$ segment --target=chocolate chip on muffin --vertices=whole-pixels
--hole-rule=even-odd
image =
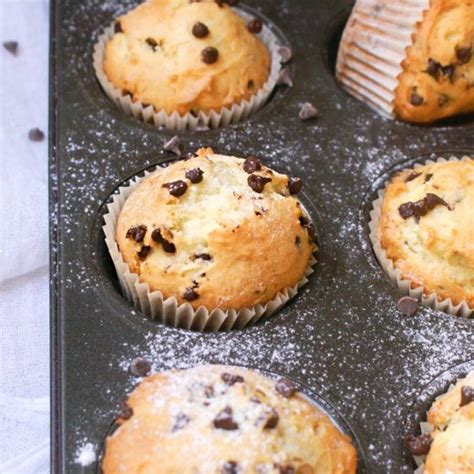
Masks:
[[[213,421],[213,424],[216,429],[220,429],[228,431],[238,430],[239,426],[233,418],[233,411],[231,407],[227,406],[221,411],[217,414]]]
[[[461,407],[466,405],[474,401],[474,387],[467,386],[463,386],[461,389],[461,400],[460,405]]]
[[[271,178],[253,174],[252,174],[248,177],[247,181],[252,190],[258,193],[262,193],[266,184],[272,181]]]
[[[209,46],[202,50],[201,54],[201,58],[203,62],[209,65],[214,64],[218,59],[219,54],[217,49],[214,47]]]
[[[190,180],[193,184],[196,184],[202,181],[204,172],[199,168],[194,168],[189,170],[188,170],[185,175],[186,178]]]
[[[134,226],[128,229],[127,233],[126,234],[126,238],[128,238],[132,239],[136,242],[139,243],[143,241],[147,231],[147,227],[144,225],[140,225],[138,226]]]
[[[300,192],[303,186],[303,181],[299,178],[290,177],[288,180],[288,188],[291,195],[292,195],[296,194]]]
[[[262,166],[260,160],[256,157],[252,155],[249,155],[245,160],[243,164],[243,168],[245,172],[251,174],[257,171],[260,171]]]
[[[236,374],[233,374],[225,372],[221,376],[222,381],[228,385],[231,386],[237,383],[242,383],[244,382],[244,378],[240,375]]]
[[[295,384],[290,380],[286,378],[281,378],[276,381],[275,387],[276,391],[281,395],[286,398],[290,398],[291,397],[295,394],[297,390]]]
[[[257,34],[261,32],[263,27],[263,24],[261,20],[257,18],[254,18],[247,23],[247,27],[248,31],[254,34]]]
[[[149,254],[151,250],[151,247],[146,245],[145,245],[141,247],[141,248],[137,253],[138,258],[141,260],[145,260]]]
[[[209,31],[208,27],[203,23],[201,22],[197,22],[193,25],[192,29],[192,33],[195,37],[200,39],[204,38],[209,35]]]
[[[456,46],[455,51],[456,57],[461,65],[469,62],[471,60],[472,54],[472,47],[464,46]]]
[[[193,301],[199,298],[199,294],[196,292],[194,288],[186,288],[183,294],[183,298],[187,301]]]
[[[130,365],[129,369],[131,374],[137,377],[143,377],[149,374],[149,373],[151,369],[151,362],[146,359],[140,357],[136,357],[138,358],[133,359]]]
[[[167,183],[166,182],[163,186],[167,188],[172,196],[179,197],[183,195],[187,190],[188,186],[185,181],[179,180],[171,182]]]

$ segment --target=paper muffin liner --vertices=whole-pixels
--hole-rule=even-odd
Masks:
[[[421,21],[430,4],[430,0],[412,0],[408,3],[404,0],[381,1],[377,0],[358,0],[352,11],[341,39],[336,67],[336,76],[346,90],[351,94],[385,116],[394,118],[393,107],[393,102],[398,84],[398,77],[402,70],[402,62],[405,58],[407,47],[412,45],[412,36],[415,32],[417,23]]]
[[[426,295],[423,286],[416,287],[412,286],[412,281],[407,278],[403,278],[401,271],[395,267],[394,262],[388,258],[384,249],[382,248],[379,237],[379,227],[383,198],[385,193],[385,189],[378,191],[378,197],[372,204],[373,208],[370,213],[370,219],[369,226],[370,232],[369,236],[372,244],[373,249],[379,263],[392,282],[405,294],[417,299],[422,302],[422,304],[437,310],[456,316],[460,316],[466,318],[470,318],[474,312],[474,308],[470,308],[465,300],[456,305],[453,304],[450,298],[440,300],[435,292]],[[462,161],[455,157],[451,157],[448,161],[444,158],[440,158],[436,160],[428,160],[423,164],[415,164],[414,169],[430,164],[438,162],[455,161]],[[461,160],[470,160],[467,156]]]
[[[418,456],[412,455],[415,462],[418,467],[414,472],[414,474],[424,474],[424,463],[426,459],[427,455],[422,455]],[[431,434],[434,430],[434,426],[426,421],[420,423],[420,428],[421,434]],[[447,391],[440,395],[435,398],[435,402],[441,397],[455,388],[455,382],[448,387]],[[461,380],[465,378],[470,377],[474,372],[474,371],[470,371],[465,377],[458,378],[456,383]],[[427,419],[428,414],[427,412],[426,417]]]
[[[158,127],[163,127],[176,130],[195,129],[199,127],[217,128],[238,122],[252,114],[265,104],[276,85],[284,59],[278,51],[280,46],[277,38],[270,28],[264,24],[261,32],[258,36],[269,50],[271,57],[271,65],[269,77],[262,87],[252,96],[230,106],[223,107],[220,111],[212,110],[206,113],[201,111],[196,115],[189,112],[181,116],[177,111],[168,114],[163,110],[155,110],[154,105],[146,105],[139,101],[134,102],[129,94],[125,95],[110,81],[103,70],[103,66],[106,44],[114,35],[115,20],[99,37],[93,52],[93,64],[96,76],[105,93],[114,104],[126,114],[140,120],[151,123]],[[251,20],[254,16],[240,9],[232,9],[246,21]]]
[[[143,177],[135,177],[126,185],[119,187],[117,193],[113,195],[112,202],[107,205],[108,213],[104,215],[105,224],[103,228],[106,244],[114,264],[123,294],[130,303],[136,308],[152,319],[173,327],[203,331],[215,332],[221,330],[239,329],[253,324],[277,311],[296,295],[300,288],[307,283],[309,275],[313,273],[313,267],[316,262],[314,251],[302,278],[296,285],[286,288],[280,292],[271,300],[264,304],[260,304],[246,308],[225,310],[218,308],[210,310],[203,306],[195,310],[189,303],[178,304],[175,297],[164,298],[160,291],[150,291],[148,283],[140,282],[138,274],[131,272],[118,247],[115,237],[118,218],[123,205],[136,186],[152,173],[147,171]],[[311,220],[310,215],[306,213],[307,217]]]

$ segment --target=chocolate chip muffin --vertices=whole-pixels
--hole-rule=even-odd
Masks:
[[[405,439],[405,443],[409,451],[416,456],[426,456],[424,464],[424,474],[435,474],[456,473],[463,474],[474,473],[474,372],[471,372],[467,377],[458,381],[454,387],[435,401],[429,411],[427,420],[432,429],[431,433],[425,433],[417,437],[409,435]]]
[[[202,149],[190,159],[178,161],[166,168],[156,171],[136,186],[121,209],[116,228],[116,239],[123,259],[131,271],[139,276],[140,282],[148,284],[151,291],[159,290],[165,299],[173,296],[179,304],[189,302],[194,309],[203,306],[209,310],[216,308],[237,310],[267,303],[283,290],[295,286],[304,276],[314,252],[314,229],[296,196],[303,184],[299,178],[291,178],[266,168],[255,156],[242,159],[215,154],[211,149]]]
[[[474,248],[473,244],[474,228],[474,159],[466,158],[461,161],[440,161],[410,170],[405,170],[395,175],[387,185],[381,206],[378,233],[381,246],[387,257],[400,272],[402,278],[411,282],[412,288],[422,287],[425,295],[436,294],[438,302],[449,298],[455,306],[465,300],[470,308],[474,308]]]
[[[257,35],[263,26],[256,28],[252,22],[248,24],[228,6],[230,2],[207,0],[192,2],[188,0],[149,0],[128,13],[118,18],[115,24],[115,33],[106,45],[103,66],[105,74],[116,88],[131,96],[133,101],[138,101],[170,114],[174,112],[183,115],[189,112],[195,115],[201,112],[219,111],[223,108],[250,98],[260,90],[269,77],[271,62],[270,52]]]
[[[340,46],[337,64],[337,76],[342,85],[353,95],[384,114],[411,122],[424,123],[460,114],[474,112],[474,2],[462,0],[435,0],[409,5],[403,0],[384,0],[376,1],[358,0],[347,23]]]
[[[356,473],[357,454],[349,438],[340,432],[326,415],[297,391],[292,382],[286,379],[272,380],[256,372],[235,367],[217,366],[202,366],[193,369],[168,371],[147,377],[131,394],[118,420],[119,428],[107,438],[103,468],[105,474],[149,472],[157,473],[248,474],[305,474]]]

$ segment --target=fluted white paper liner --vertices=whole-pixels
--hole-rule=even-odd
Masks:
[[[297,284],[281,291],[275,298],[263,305],[259,304],[249,308],[224,310],[217,308],[210,311],[203,306],[195,310],[189,303],[179,305],[175,297],[165,299],[160,291],[150,291],[149,285],[139,281],[139,275],[131,272],[128,266],[124,261],[115,239],[117,222],[122,206],[132,191],[151,172],[147,172],[143,177],[136,177],[130,181],[130,185],[120,187],[117,194],[113,195],[112,202],[107,205],[108,213],[104,215],[105,224],[103,228],[106,243],[116,270],[124,296],[139,310],[151,318],[173,327],[203,331],[214,332],[220,330],[239,329],[255,323],[261,319],[269,316],[286,304],[289,300],[295,296],[300,288],[307,283],[309,275],[314,272],[312,268],[316,262],[314,254],[310,260],[303,277]]]
[[[265,104],[277,83],[279,73],[282,67],[283,58],[278,51],[280,45],[276,37],[269,27],[264,25],[258,36],[267,47],[271,55],[271,67],[269,77],[263,86],[249,99],[243,100],[228,107],[224,107],[219,111],[212,110],[207,113],[201,111],[196,115],[189,113],[181,115],[177,112],[168,115],[164,110],[157,110],[151,105],[146,105],[139,101],[133,102],[129,94],[123,95],[122,91],[114,86],[103,71],[103,66],[106,44],[113,37],[115,21],[99,36],[93,52],[93,64],[97,79],[108,97],[116,106],[128,115],[140,120],[151,123],[158,127],[180,130],[191,129],[202,127],[216,128],[239,122],[253,113]],[[233,9],[247,21],[254,17],[250,14],[239,9]]]
[[[336,67],[336,76],[346,90],[351,94],[384,115],[393,118],[393,102],[398,82],[398,77],[402,70],[402,63],[406,54],[406,48],[412,44],[412,36],[415,31],[417,22],[421,21],[425,12],[429,7],[429,0],[412,0],[408,2],[404,0],[358,0],[353,9],[346,26],[340,44]]]
[[[423,286],[417,287],[412,287],[412,283],[410,279],[403,278],[400,270],[396,268],[393,261],[387,257],[385,250],[381,246],[379,235],[379,227],[381,212],[381,208],[385,191],[381,189],[378,193],[378,197],[373,203],[373,208],[370,214],[370,220],[369,224],[370,234],[370,238],[374,252],[382,268],[389,277],[392,282],[404,293],[419,300],[425,305],[437,310],[445,312],[455,316],[461,316],[467,318],[471,317],[474,312],[474,308],[470,308],[465,300],[454,306],[450,299],[439,300],[436,293],[426,294]],[[432,164],[436,162],[453,161],[459,161],[457,157],[452,157],[448,160],[441,158],[435,161],[431,160],[427,160],[424,165]],[[418,164],[413,168],[415,169],[423,165]],[[464,156],[463,160],[469,160],[470,158]]]
[[[413,456],[414,459],[418,467],[414,472],[414,474],[424,474],[424,463],[426,459],[426,455],[422,456]],[[433,425],[427,422],[421,422],[420,425],[421,434],[427,434],[431,433],[435,429]],[[455,384],[451,384],[448,389],[447,392],[451,391],[455,386]],[[470,377],[474,372],[470,372],[464,378]],[[435,401],[444,395],[442,394],[436,397]],[[462,379],[458,379],[458,381],[460,380]]]

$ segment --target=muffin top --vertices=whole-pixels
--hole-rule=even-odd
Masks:
[[[131,394],[118,421],[120,427],[107,439],[103,467],[104,473],[135,473],[178,472],[184,474],[277,474],[356,473],[356,452],[348,437],[341,433],[324,413],[297,392],[292,382],[286,379],[272,380],[254,371],[228,366],[201,366],[189,370],[169,371],[147,377]]]
[[[180,114],[216,111],[253,96],[268,79],[271,60],[269,51],[260,39],[248,30],[259,31],[255,26],[248,29],[243,19],[222,1],[206,0],[197,1],[181,0],[150,0],[117,19],[113,38],[108,42],[105,49],[104,72],[115,87],[132,96],[132,100],[142,102],[170,114],[176,111]]]
[[[425,463],[424,474],[444,474],[449,472],[462,474],[474,473],[474,372],[471,372],[467,377],[458,381],[454,388],[437,399],[428,412],[428,421],[434,428],[431,434],[432,442]]]
[[[474,307],[474,159],[465,159],[461,161],[438,162],[399,173],[387,184],[382,204],[379,231],[381,245],[388,257],[401,272],[402,278],[411,280],[413,287],[423,286],[425,294],[436,293],[439,300],[450,298],[455,305],[465,300],[470,307]]]
[[[302,181],[273,171],[263,165],[254,157],[243,159],[218,155],[210,149],[200,149],[197,156],[176,162],[151,174],[134,189],[122,207],[117,224],[116,239],[123,257],[131,271],[139,275],[140,281],[148,283],[151,291],[160,290],[164,298],[175,297],[179,303],[189,302],[195,309],[202,305],[209,309],[238,309],[268,302],[284,289],[293,286],[302,279],[314,249],[314,230],[300,203],[293,195],[301,189]]]
[[[464,113],[474,112],[474,3],[466,0],[431,0],[429,9],[424,14],[423,21],[417,24],[412,45],[407,48],[406,57],[402,64],[403,70],[399,77],[399,84],[396,90],[394,105],[396,114],[405,120],[417,122],[429,122],[442,118]]]

